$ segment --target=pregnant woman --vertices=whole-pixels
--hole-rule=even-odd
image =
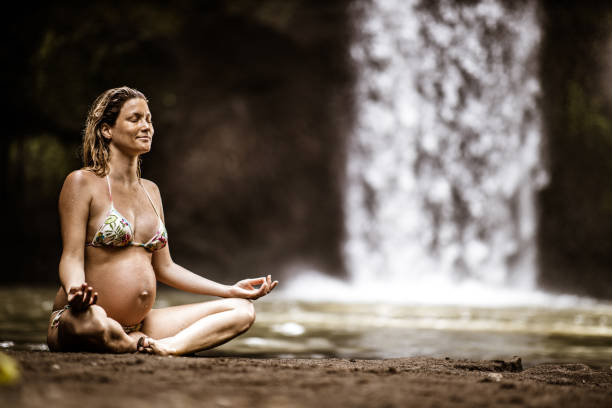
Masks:
[[[93,103],[87,118],[83,141],[84,167],[68,175],[60,193],[59,208],[63,249],[59,266],[60,287],[56,296],[48,327],[48,344],[51,351],[145,352],[163,355],[183,355],[215,347],[245,332],[254,323],[255,315],[252,301],[270,292],[279,282],[271,280],[271,276],[242,280],[232,286],[222,285],[199,276],[174,263],[170,255],[161,196],[155,183],[141,178],[139,156],[150,151],[154,130],[146,97],[139,91],[126,87],[105,90]],[[225,299],[165,308],[153,309],[157,280],[184,291],[221,297]]]

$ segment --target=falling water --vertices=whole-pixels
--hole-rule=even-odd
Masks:
[[[531,295],[536,288],[536,231],[535,194],[546,182],[547,176],[541,160],[541,140],[537,54],[540,36],[535,1],[507,2],[499,0],[469,1],[365,0],[356,2],[356,40],[351,51],[358,75],[356,97],[358,121],[349,148],[347,169],[345,258],[350,276],[350,295],[370,297],[373,291],[401,301],[464,302],[466,296]],[[329,281],[322,285],[330,289],[334,285]],[[331,289],[337,295],[339,287]]]
[[[546,180],[540,158],[540,117],[538,107],[537,50],[540,35],[533,1],[509,8],[498,0],[476,2],[380,0],[362,3],[361,32],[352,52],[360,74],[357,92],[359,122],[350,148],[348,169],[346,257],[353,281],[357,285],[382,279],[406,285],[452,285],[469,282],[481,283],[486,286],[509,286],[530,290],[535,285],[535,226],[534,195]]]

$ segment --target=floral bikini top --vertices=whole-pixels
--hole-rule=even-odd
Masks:
[[[155,212],[159,220],[158,229],[151,239],[145,243],[140,243],[134,242],[134,232],[130,223],[115,209],[113,204],[110,183],[108,175],[106,177],[108,185],[111,204],[110,209],[103,223],[98,230],[91,243],[85,243],[89,246],[100,247],[115,247],[138,246],[142,247],[151,252],[164,248],[167,244],[167,231],[155,207],[151,198],[145,188],[141,185]]]

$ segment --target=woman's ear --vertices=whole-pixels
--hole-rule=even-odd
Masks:
[[[107,123],[103,123],[100,128],[100,130],[102,134],[103,137],[109,141],[112,139],[112,132],[110,127]]]

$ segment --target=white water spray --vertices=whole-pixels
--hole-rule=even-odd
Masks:
[[[346,284],[310,274],[297,279],[296,286],[319,281],[317,293],[322,297],[362,300],[392,300],[404,302],[448,303],[530,303],[535,300],[535,194],[547,181],[540,159],[541,128],[537,100],[540,90],[537,75],[537,55],[540,36],[535,1],[526,1],[509,9],[501,0],[485,0],[478,2],[438,1],[376,0],[357,2],[357,39],[351,51],[358,74],[356,94],[358,122],[348,152],[346,211],[347,240],[344,252],[351,280]]]

